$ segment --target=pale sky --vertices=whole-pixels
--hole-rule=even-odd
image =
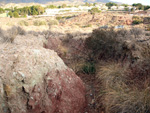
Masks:
[[[124,3],[130,4],[137,3],[142,3],[144,5],[150,5],[150,0],[110,0],[113,1]]]

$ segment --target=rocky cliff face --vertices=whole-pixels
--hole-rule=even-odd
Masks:
[[[85,103],[85,89],[83,83],[79,77],[70,69],[69,69],[53,50],[49,50],[42,47],[45,40],[40,37],[35,37],[31,35],[21,36],[18,35],[12,44],[6,43],[0,44],[0,102],[0,112],[3,113],[61,113],[82,113]]]

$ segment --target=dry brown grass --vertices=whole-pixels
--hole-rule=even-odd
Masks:
[[[6,31],[5,31],[1,29],[0,30],[0,38],[1,42],[2,42],[5,43],[3,42],[7,43],[8,42],[13,43],[17,35],[25,35],[26,34],[25,30],[20,27],[14,26],[13,27],[9,29]]]
[[[105,108],[105,112],[108,113],[149,113],[150,111],[150,96],[148,92],[150,91],[149,86],[150,86],[150,82],[148,81],[150,77],[148,76],[147,79],[143,79],[141,83],[141,78],[145,78],[146,74],[145,71],[146,71],[148,75],[150,75],[150,71],[148,71],[148,70],[150,66],[144,66],[147,64],[138,64],[130,69],[130,66],[126,64],[127,65],[122,66],[121,63],[110,62],[108,63],[103,64],[103,66],[98,67],[99,72],[98,72],[97,76],[103,83],[103,89],[100,90],[99,97],[101,97],[101,102]],[[140,86],[139,84],[140,82]]]

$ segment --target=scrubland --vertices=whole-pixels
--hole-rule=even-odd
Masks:
[[[87,105],[85,109],[85,113],[149,113],[150,111],[150,65],[150,31],[145,31],[145,25],[141,24],[139,25],[135,25],[126,23],[126,20],[132,18],[131,16],[125,17],[122,15],[116,16],[109,14],[107,19],[105,13],[100,15],[99,14],[95,15],[94,20],[92,20],[93,15],[87,14],[83,14],[75,16],[67,17],[47,18],[49,17],[41,18],[32,18],[28,19],[20,18],[7,18],[7,22],[5,18],[1,18],[0,41],[1,47],[4,44],[11,44],[16,43],[15,40],[18,37],[23,36],[25,41],[27,36],[35,36],[39,40],[41,36],[45,41],[43,47],[47,49],[51,49],[57,52],[58,56],[62,58],[66,65],[72,69],[83,81],[85,84],[87,95],[86,94],[87,101]],[[122,29],[114,29],[113,25],[123,24],[126,27]],[[110,28],[104,29],[98,28],[106,23],[110,24]],[[114,18],[123,18],[122,24],[118,19]],[[101,15],[103,18],[98,19]]]

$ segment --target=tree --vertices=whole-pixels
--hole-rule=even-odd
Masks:
[[[65,4],[63,4],[62,7],[63,8],[67,7],[67,5]]]
[[[129,8],[125,7],[125,11],[129,11]]]
[[[0,8],[0,13],[4,13],[6,11],[2,8]]]
[[[11,11],[7,14],[12,18],[13,17],[13,13]]]
[[[121,4],[121,6],[127,7],[129,5],[127,4]]]
[[[96,6],[97,4],[98,3],[93,3],[93,6]]]
[[[146,5],[148,6],[144,6],[144,10],[146,10],[150,9],[150,6]]]
[[[36,6],[36,7],[38,14],[39,15],[44,13],[44,8],[40,6]]]
[[[53,5],[49,5],[47,8],[53,9],[57,8],[57,7]]]
[[[11,11],[11,9],[7,8],[5,8],[5,11]]]
[[[141,10],[143,7],[144,6],[140,3],[135,4],[137,3],[132,4],[133,7],[134,5],[137,9]]]
[[[113,6],[117,6],[117,4],[116,3],[108,2],[110,3],[106,3],[106,5],[109,9]]]
[[[90,10],[89,11],[93,16],[92,21],[94,19],[95,15],[95,13],[100,13],[101,11],[97,8],[93,8]]]

